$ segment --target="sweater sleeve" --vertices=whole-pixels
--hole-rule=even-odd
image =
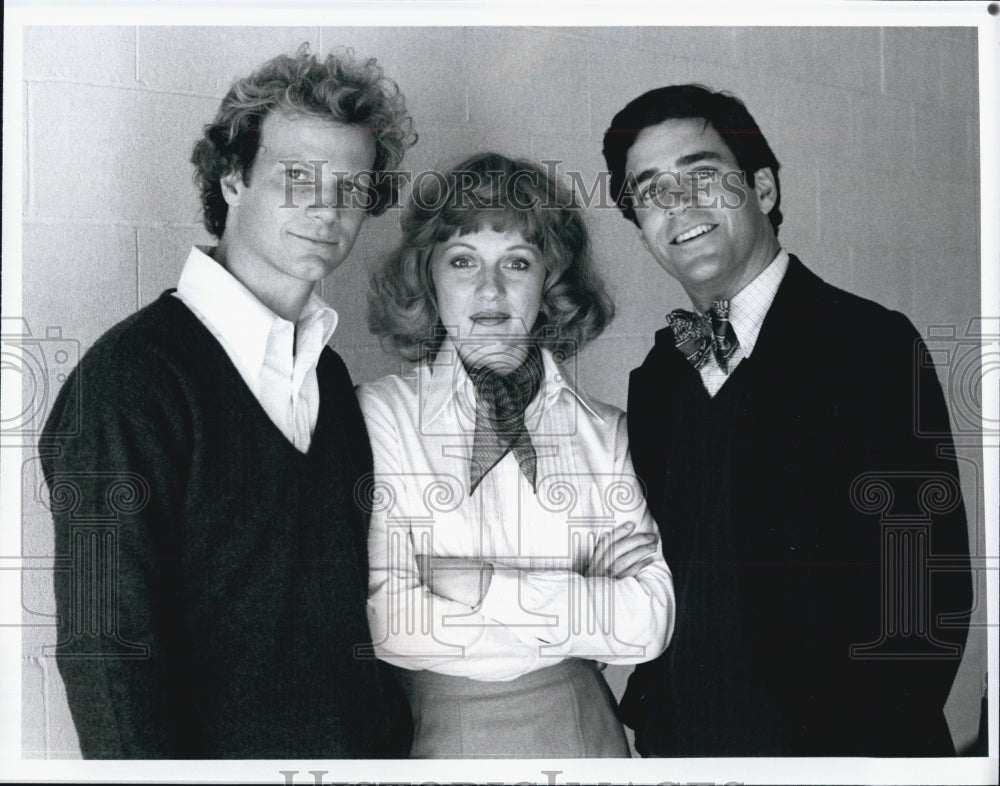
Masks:
[[[855,750],[865,750],[871,739],[894,745],[895,755],[930,755],[919,752],[933,749],[930,742],[893,732],[918,718],[940,717],[960,662],[967,635],[972,596],[969,563],[969,540],[947,405],[928,348],[907,318],[897,313],[885,324],[882,383],[871,387],[872,411],[883,413],[877,422],[872,417],[865,447],[865,470],[855,476],[841,526],[852,526],[856,536],[850,581],[840,583],[840,592],[828,592],[842,607],[830,609],[823,646],[835,654],[849,653],[849,657],[836,659],[827,671],[837,692],[827,697],[835,718],[857,713]],[[884,593],[892,581],[904,590],[898,595]],[[832,576],[828,586],[837,587],[837,576]]]
[[[164,390],[152,381],[133,378],[120,387],[126,363],[89,362],[87,357],[64,386],[43,431],[40,447],[45,477],[50,493],[59,568],[54,577],[59,629],[56,657],[85,758],[141,758],[182,757],[189,751],[184,740],[184,709],[175,686],[184,678],[174,635],[176,602],[171,524],[177,514],[180,478],[170,432],[147,413],[139,412],[115,393],[125,390],[125,398],[155,397]]]

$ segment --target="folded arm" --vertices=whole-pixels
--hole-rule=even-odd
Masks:
[[[673,582],[662,555],[657,530],[644,505],[629,515],[635,520],[634,529],[626,528],[623,515],[605,527],[581,567],[539,567],[533,559],[483,560],[434,556],[429,537],[424,540],[419,527],[402,518],[392,519],[376,504],[369,539],[370,568],[369,615],[376,650],[381,657],[405,668],[424,669],[471,677],[508,678],[533,669],[542,658],[555,660],[574,656],[619,663],[634,663],[651,659],[663,651],[672,632],[674,613]],[[391,412],[380,401],[362,398],[375,458],[376,482],[386,499],[399,500],[421,492],[406,486],[419,480],[404,471],[399,460],[400,435]],[[624,424],[620,423],[620,454],[615,456],[615,479],[634,482],[626,445]]]

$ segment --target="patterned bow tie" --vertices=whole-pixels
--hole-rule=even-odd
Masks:
[[[675,344],[696,369],[700,369],[708,360],[709,352],[713,353],[722,371],[728,374],[728,363],[739,345],[735,332],[729,320],[729,300],[724,300],[714,301],[706,314],[699,314],[680,309],[673,310],[667,317],[668,324],[673,333]]]

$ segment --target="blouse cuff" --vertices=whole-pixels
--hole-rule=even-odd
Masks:
[[[532,612],[523,607],[521,600],[521,588],[522,576],[521,571],[494,564],[494,571],[489,589],[483,599],[479,611],[486,618],[502,624],[523,642],[531,646],[551,643],[554,639],[552,631],[559,621],[554,615]]]

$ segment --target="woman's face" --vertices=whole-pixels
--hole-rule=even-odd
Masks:
[[[526,344],[539,314],[546,271],[540,250],[515,230],[500,233],[487,227],[477,232],[463,235],[456,234],[437,245],[432,253],[430,268],[441,321],[468,366],[486,365],[500,372],[511,371],[521,363],[526,355]]]

